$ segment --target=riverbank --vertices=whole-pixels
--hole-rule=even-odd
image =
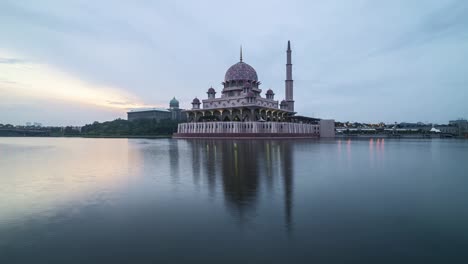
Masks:
[[[24,136],[20,135],[8,136],[4,136],[0,135],[0,137],[5,137],[12,138],[17,137],[21,138],[22,137],[27,137],[48,138],[126,138],[130,139],[135,138],[135,139],[142,138],[159,139],[157,138],[172,138],[172,135],[75,135],[55,136],[31,136],[26,135]]]
[[[452,138],[457,139],[464,139],[467,137],[459,136],[459,137],[451,135],[443,134],[357,134],[353,134],[349,135],[343,134],[339,134],[335,136],[336,138],[357,139],[372,139],[370,138],[377,139],[448,139]]]

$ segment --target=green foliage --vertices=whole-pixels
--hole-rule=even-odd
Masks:
[[[176,132],[178,123],[176,121],[168,120],[162,120],[158,122],[156,120],[148,119],[142,119],[133,121],[129,121],[121,119],[115,119],[117,120],[100,123],[96,122],[84,126],[81,130],[81,135],[96,136],[145,136],[166,135],[170,135],[175,132]]]
[[[156,136],[171,135],[178,130],[177,129],[178,122],[170,120],[162,120],[158,122],[156,120],[146,119],[142,119],[131,122],[123,119],[115,119],[117,120],[100,123],[96,121],[91,124],[86,125],[80,129],[76,127],[69,126],[65,127],[46,127],[30,129],[19,127],[17,132],[12,124],[0,124],[0,136],[80,136],[85,136],[110,137],[115,136],[119,137],[132,136]]]

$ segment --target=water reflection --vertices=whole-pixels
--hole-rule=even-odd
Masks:
[[[292,223],[293,191],[293,164],[294,156],[292,150],[293,144],[288,141],[252,141],[246,140],[234,141],[212,140],[189,140],[188,142],[192,155],[192,169],[195,182],[200,183],[200,174],[205,175],[208,187],[213,193],[218,180],[223,192],[226,208],[238,219],[243,222],[254,216],[257,204],[262,191],[267,191],[266,195],[270,194],[277,189],[282,189],[284,194],[285,222],[286,227],[290,230]],[[274,186],[276,177],[281,186]]]
[[[46,138],[42,139],[28,138],[1,138],[0,143],[0,152],[6,155],[0,155],[0,200],[5,202],[0,203],[0,223],[21,225],[28,219],[38,216],[52,218],[63,208],[76,208],[70,214],[76,213],[81,208],[114,203],[116,198],[115,191],[122,188],[127,184],[129,175],[140,175],[140,167],[130,165],[139,163],[141,156],[139,151],[128,147],[128,140],[113,140],[60,139]]]
[[[172,176],[174,183],[178,183],[179,181],[179,159],[180,161],[179,154],[179,150],[178,141],[174,140],[176,141],[173,141],[169,142],[169,148],[168,152],[169,156],[169,160],[170,172]]]
[[[382,139],[263,141],[140,139],[104,139],[0,138],[0,250],[0,263],[209,263],[244,262],[267,263],[315,263],[378,262],[373,256],[385,256],[392,264],[410,258],[412,263],[445,263],[450,257],[460,255],[468,241],[467,226],[468,218],[466,188],[468,184],[466,176],[468,142],[451,140],[421,141]]]
[[[376,164],[380,166],[384,159],[385,149],[385,139],[383,138],[379,138],[375,139],[371,138],[370,140],[369,138],[369,160],[370,164],[372,167]]]

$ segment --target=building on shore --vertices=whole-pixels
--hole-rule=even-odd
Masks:
[[[183,116],[181,113],[182,110],[179,107],[179,101],[174,97],[169,103],[169,109],[157,108],[143,108],[131,110],[127,113],[127,117],[128,121],[132,121],[140,119],[149,119],[158,121],[162,120],[166,120],[183,121]]]
[[[468,121],[465,119],[459,118],[461,119],[453,120],[449,121],[449,125],[455,127],[456,127],[457,131],[456,132],[458,136],[463,137],[467,137],[468,135]]]
[[[179,124],[178,131],[174,136],[178,138],[209,137],[249,137],[256,138],[261,137],[290,138],[299,137],[303,138],[316,137],[334,137],[335,133],[334,126],[334,120],[324,120],[296,115],[293,88],[291,48],[290,42],[288,40],[287,49],[285,92],[285,98],[280,102],[276,100],[274,90],[268,89],[262,97],[261,83],[254,68],[242,60],[242,48],[240,52],[240,61],[229,68],[226,72],[220,97],[216,97],[217,91],[211,86],[207,91],[207,98],[202,100],[194,98],[192,102],[192,109],[182,111],[186,116],[187,122]]]

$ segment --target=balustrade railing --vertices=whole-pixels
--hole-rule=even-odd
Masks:
[[[236,133],[261,133],[294,134],[319,134],[319,125],[313,124],[297,123],[275,122],[196,122],[194,123],[182,123],[178,125],[178,133],[184,134],[189,133],[207,133],[205,134],[214,133]]]

